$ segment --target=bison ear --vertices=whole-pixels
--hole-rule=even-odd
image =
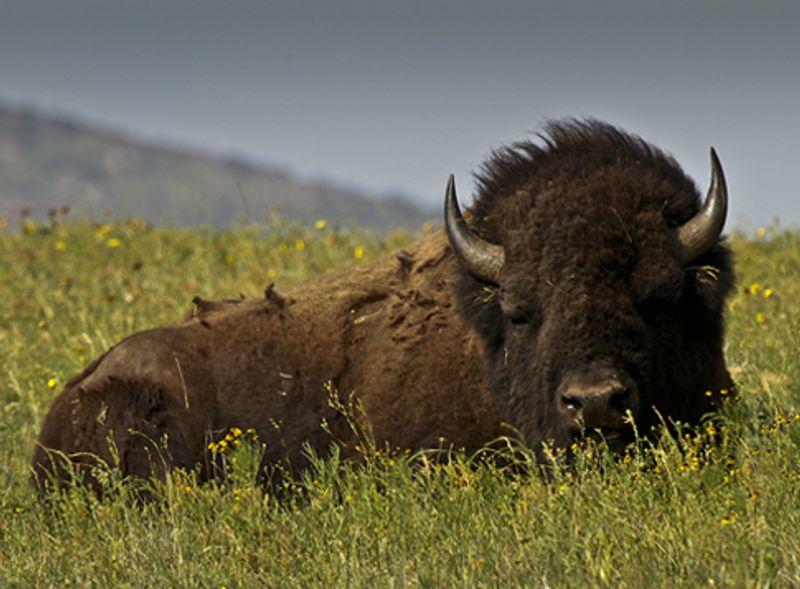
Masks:
[[[696,259],[711,248],[718,240],[724,226],[727,214],[728,204],[727,186],[722,166],[716,152],[712,146],[710,150],[711,167],[712,171],[711,180],[705,202],[699,212],[687,222],[675,230],[680,262],[684,266]]]
[[[450,174],[445,197],[445,227],[449,241],[456,255],[461,261],[470,274],[483,281],[494,284],[498,284],[505,257],[502,246],[485,241],[470,230],[462,214],[456,198],[454,175]]]

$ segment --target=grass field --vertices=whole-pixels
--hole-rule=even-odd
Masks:
[[[177,476],[158,488],[163,500],[140,508],[132,504],[123,485],[116,496],[102,501],[76,490],[45,508],[36,500],[28,481],[30,457],[43,415],[65,381],[111,344],[137,330],[178,320],[189,308],[191,297],[224,298],[259,295],[270,281],[283,287],[338,266],[361,264],[412,239],[401,233],[385,236],[334,228],[321,221],[307,226],[278,223],[221,231],[153,229],[138,221],[103,224],[67,221],[0,229],[0,587],[800,587],[800,233],[776,229],[733,237],[740,283],[729,307],[727,355],[739,392],[719,415],[685,436],[664,437],[655,447],[639,443],[624,459],[610,460],[600,449],[582,452],[573,467],[563,468],[555,455],[550,478],[521,469],[514,474],[458,454],[443,463],[380,451],[359,470],[340,468],[335,457],[322,461],[279,500],[263,493],[253,482],[258,445],[244,443],[231,455],[232,477],[225,485],[195,485],[191,475]],[[530,460],[524,451],[514,454],[515,460]]]

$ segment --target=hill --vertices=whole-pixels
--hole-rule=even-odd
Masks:
[[[140,217],[159,224],[169,223],[183,225],[210,224],[223,227],[237,221],[261,221],[277,210],[283,217],[309,219],[323,218],[331,222],[376,228],[399,227],[418,228],[423,222],[438,218],[439,212],[421,209],[401,196],[376,197],[356,190],[321,181],[305,182],[284,169],[258,165],[237,157],[224,157],[189,149],[148,143],[119,132],[90,125],[62,116],[47,115],[30,109],[13,108],[0,103],[0,212],[13,217],[26,208],[41,216],[52,207],[67,205],[90,217],[109,209],[115,217]]]

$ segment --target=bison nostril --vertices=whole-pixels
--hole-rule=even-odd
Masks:
[[[631,397],[631,390],[623,388],[612,392],[609,401],[609,407],[613,410],[621,414],[625,414],[628,410],[632,408]]]
[[[561,402],[563,406],[567,411],[572,413],[576,413],[582,409],[582,404],[578,396],[569,392],[566,392],[561,395]]]

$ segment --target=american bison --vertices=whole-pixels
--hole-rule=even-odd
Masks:
[[[107,351],[67,384],[46,416],[32,463],[38,483],[63,480],[97,458],[117,465],[125,475],[163,477],[171,468],[203,466],[203,476],[213,476],[208,446],[231,428],[252,428],[266,444],[264,464],[304,465],[304,442],[322,454],[336,442],[345,456],[356,457],[356,438],[343,415],[329,404],[329,387],[355,399],[377,444],[416,449],[446,444],[472,451],[505,433],[509,424],[535,449],[547,441],[564,448],[583,435],[600,436],[615,450],[632,438],[631,419],[642,432],[666,418],[695,423],[716,404],[716,392],[732,386],[723,355],[723,308],[733,283],[732,256],[720,236],[726,216],[727,196],[722,167],[712,149],[710,187],[703,202],[694,184],[670,156],[637,137],[594,119],[551,123],[538,139],[496,150],[477,174],[477,195],[466,220],[458,208],[452,176],[446,190],[445,227],[372,264],[344,269],[278,294],[270,287],[260,299],[213,302],[196,299],[191,315],[179,323],[134,334]]]

